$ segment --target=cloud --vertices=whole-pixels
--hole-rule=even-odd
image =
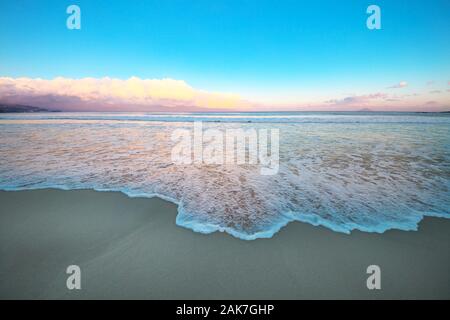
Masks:
[[[73,79],[60,77],[49,80],[37,78],[16,78],[0,77],[0,103],[13,104],[19,104],[66,111],[214,111],[229,111],[233,110],[246,111],[275,110],[333,110],[337,111],[350,110],[357,110],[368,108],[375,110],[430,110],[424,107],[426,95],[421,98],[419,94],[400,91],[388,93],[383,92],[351,95],[338,97],[324,102],[323,93],[319,94],[309,101],[305,99],[301,102],[294,101],[288,104],[284,100],[288,94],[279,95],[279,101],[265,103],[256,97],[253,101],[244,100],[240,95],[218,92],[211,92],[194,88],[182,80],[168,79],[142,79],[134,77],[125,80],[106,77],[102,78],[91,78]],[[433,95],[438,102],[433,108],[437,110],[448,110],[448,95],[444,88],[441,95]]]
[[[342,99],[334,99],[326,101],[325,102],[325,103],[333,105],[342,106],[365,106],[375,100],[386,99],[387,95],[383,93],[375,93],[373,94],[361,95],[349,96]]]
[[[387,88],[394,89],[399,88],[403,88],[408,86],[408,83],[405,81],[400,81],[399,83],[392,86],[387,87]]]
[[[412,93],[410,94],[406,94],[401,97],[416,97],[421,95],[417,93]]]
[[[441,90],[433,90],[428,93],[435,94],[441,93]]]
[[[36,105],[63,110],[114,110],[151,111],[170,108],[171,110],[222,109],[238,108],[245,109],[251,104],[235,94],[210,92],[193,88],[184,81],[171,79],[141,79],[137,77],[132,77],[126,80],[110,78],[91,78],[73,79],[60,77],[50,80],[35,78],[12,78],[0,77],[0,99],[4,102]]]
[[[348,96],[344,98],[327,100],[320,104],[313,106],[315,110],[334,111],[358,111],[362,110],[383,111],[431,111],[435,112],[440,111],[448,111],[450,107],[447,100],[446,102],[442,97],[438,96],[438,99],[430,101],[416,98],[422,95],[416,93],[408,94],[391,94],[379,92],[377,93],[357,95]]]

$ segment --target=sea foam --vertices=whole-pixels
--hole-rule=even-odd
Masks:
[[[348,233],[355,229],[367,232],[383,232],[389,229],[416,230],[418,222],[426,215],[450,218],[450,117],[442,114],[340,113],[324,113],[198,114],[44,113],[46,114],[0,115],[0,190],[19,190],[47,188],[78,189],[93,189],[103,191],[120,191],[130,196],[159,197],[178,204],[177,224],[201,233],[225,232],[242,239],[269,238],[292,220],[323,226],[338,232]],[[280,129],[280,166],[278,174],[271,176],[261,176],[258,165],[174,165],[171,160],[171,134],[176,128],[191,129],[194,121],[204,121],[204,127],[225,131],[231,128]]]

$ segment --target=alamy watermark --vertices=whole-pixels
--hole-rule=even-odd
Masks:
[[[381,10],[379,6],[377,5],[371,5],[367,7],[366,13],[371,15],[366,19],[366,25],[369,30],[377,30],[381,29]]]
[[[236,129],[229,128],[222,130],[211,128],[203,130],[203,122],[194,122],[192,129],[177,129],[172,132],[171,140],[175,143],[172,149],[171,155],[172,163],[182,165],[233,165],[231,164],[242,165],[246,164],[253,165],[260,165],[260,175],[274,175],[278,173],[279,167],[279,129],[245,129],[240,128]]]
[[[81,288],[81,270],[79,266],[77,265],[71,265],[67,267],[66,272],[69,276],[66,281],[66,285],[67,289],[72,290],[77,289],[75,290],[80,290]]]
[[[377,265],[371,265],[367,267],[366,273],[371,275],[367,278],[366,285],[369,290],[375,290],[373,289],[380,290],[381,288],[381,270],[379,266]]]
[[[66,12],[69,15],[66,21],[66,25],[69,30],[77,30],[81,29],[81,10],[79,6],[75,5],[71,5],[67,7]]]
[[[69,15],[66,21],[66,25],[68,29],[73,30],[81,30],[81,8],[77,5],[71,5],[67,7],[66,12]],[[381,10],[379,6],[372,4],[367,7],[366,13],[371,15],[366,19],[366,25],[368,29],[373,30],[381,30]]]

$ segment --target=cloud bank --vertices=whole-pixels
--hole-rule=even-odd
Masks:
[[[417,93],[411,93],[408,89],[387,93],[383,92],[354,94],[343,95],[337,98],[331,97],[324,101],[322,92],[307,101],[285,103],[289,95],[283,94],[278,97],[279,102],[267,104],[263,101],[249,101],[236,94],[232,94],[195,89],[184,81],[171,79],[142,79],[135,76],[125,80],[106,77],[102,78],[89,78],[75,79],[59,77],[51,80],[24,77],[20,78],[0,77],[0,104],[18,104],[64,111],[166,111],[185,112],[208,111],[348,111],[367,109],[382,111],[444,111],[449,110],[449,91],[435,89],[421,94]],[[401,81],[396,85],[388,88],[403,88],[409,85],[406,81]],[[432,105],[426,102],[431,100],[437,102]]]
[[[191,111],[207,109],[227,110],[233,108],[246,109],[250,107],[250,103],[242,99],[239,95],[223,93],[211,92],[195,89],[182,80],[166,79],[142,79],[134,77],[124,80],[105,77],[100,79],[92,78],[73,79],[60,77],[50,80],[35,78],[16,78],[0,77],[0,99],[4,103],[26,104],[41,107],[75,111],[161,111],[165,110],[176,111]]]

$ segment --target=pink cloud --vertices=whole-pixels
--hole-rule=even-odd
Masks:
[[[361,95],[349,96],[342,99],[334,99],[326,101],[326,103],[333,105],[344,106],[365,106],[370,103],[374,101],[374,100],[385,99],[387,98],[387,95],[383,93],[375,93],[373,94]]]
[[[61,77],[49,80],[37,78],[14,78],[0,77],[0,103],[11,104],[19,104],[65,111],[210,111],[274,111],[278,110],[333,111],[359,110],[364,109],[394,111],[422,110],[429,111],[430,106],[419,93],[397,94],[390,94],[381,92],[355,95],[330,99],[324,102],[320,95],[309,101],[304,100],[301,104],[293,101],[288,104],[282,102],[286,95],[280,96],[280,102],[267,104],[263,101],[253,102],[247,100],[236,94],[217,92],[211,92],[194,88],[182,80],[166,79],[142,79],[134,77],[125,80],[110,78],[91,78],[73,79]],[[448,94],[442,90],[442,95],[436,95],[437,104],[432,105],[433,110],[449,110]],[[402,81],[398,86],[407,86]]]
[[[250,103],[242,99],[239,95],[226,93],[210,92],[193,88],[182,80],[166,79],[142,79],[134,77],[124,80],[105,77],[100,79],[92,78],[73,79],[60,77],[50,80],[46,80],[38,78],[11,78],[1,77],[0,82],[0,99],[4,102],[26,104],[62,110],[83,110],[114,111],[118,110],[141,111],[157,111],[166,109],[175,110],[228,109],[238,107],[244,109],[249,107]]]

